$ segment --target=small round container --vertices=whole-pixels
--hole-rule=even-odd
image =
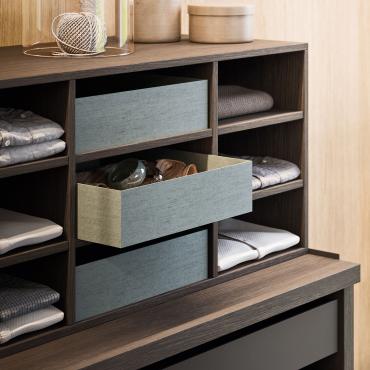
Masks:
[[[134,33],[134,41],[140,43],[156,43],[177,42],[181,40],[181,18],[182,0],[135,0]]]
[[[233,5],[217,6],[195,5],[188,5],[189,21],[189,33],[190,41],[200,43],[241,43],[253,41],[254,18],[255,6],[251,5],[231,6]]]

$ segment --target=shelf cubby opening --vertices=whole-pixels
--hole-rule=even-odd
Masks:
[[[67,81],[63,82],[58,82],[36,85],[5,89],[0,90],[0,99],[2,108],[14,108],[18,109],[29,110],[41,116],[49,119],[61,125],[65,132],[61,139],[66,141],[70,133],[70,128],[68,124],[68,112],[70,100],[70,82]],[[68,154],[68,144],[66,150],[62,153],[50,158],[50,159],[66,157]],[[30,162],[31,163],[41,162],[45,160]]]
[[[21,335],[0,346],[0,358],[6,356],[23,348],[27,348],[29,344],[45,337],[51,336],[60,329],[64,327],[68,319],[67,315],[68,309],[68,294],[67,290],[68,278],[67,268],[68,262],[68,253],[63,252],[58,254],[48,256],[1,269],[2,272],[10,275],[45,285],[57,291],[60,295],[60,300],[52,306],[54,306],[64,312],[64,320],[56,324],[41,330]]]
[[[143,301],[157,300],[160,296],[207,280],[208,276],[209,233],[207,228],[200,228],[129,247],[120,249],[94,244],[81,247],[76,250],[76,321],[91,319],[103,314],[111,314]]]
[[[7,194],[7,196],[2,198],[1,207],[3,208],[37,217],[45,218],[65,228],[67,223],[66,206],[67,208],[67,190],[68,192],[67,175],[68,169],[66,168],[58,168],[40,172],[36,172],[3,179],[0,180],[0,189],[2,194]]]
[[[304,204],[303,200],[304,192],[304,188],[298,188],[287,192],[279,193],[272,196],[258,199],[253,202],[253,212],[235,218],[240,220],[256,224],[288,231],[300,237],[300,243],[290,248],[270,254],[259,260],[254,260],[242,263],[230,269],[220,272],[220,275],[230,275],[244,273],[248,271],[253,272],[260,269],[292,259],[307,253],[307,248],[305,236],[305,230],[306,226],[304,216]]]
[[[219,85],[238,85],[250,89],[263,91],[271,95],[274,101],[273,108],[268,111],[236,117],[219,120],[219,135],[235,132],[287,122],[303,118],[304,102],[304,52],[293,52],[295,53],[269,55],[250,58],[225,61],[219,62]]]
[[[304,52],[298,52],[269,55],[243,59],[239,59],[219,62],[219,84],[226,85],[224,84],[239,85],[252,89],[264,91],[270,94],[274,100],[274,109],[280,111],[302,111],[304,108],[304,93],[303,89],[304,79]]]
[[[208,101],[210,99],[213,74],[212,63],[200,66],[179,68],[173,68],[148,72],[129,73],[112,76],[83,79],[76,81],[76,144],[77,162],[81,162],[158,147],[205,138],[210,138],[212,134]]]

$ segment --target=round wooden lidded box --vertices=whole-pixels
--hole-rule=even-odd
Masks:
[[[144,43],[157,43],[176,42],[181,40],[181,18],[182,0],[135,0],[134,23],[134,36],[135,42]]]
[[[188,5],[189,21],[189,33],[190,41],[201,43],[240,43],[253,41],[253,20],[255,9],[255,5],[242,5],[238,6],[234,5],[218,6],[194,5]]]

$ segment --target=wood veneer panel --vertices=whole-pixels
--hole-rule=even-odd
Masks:
[[[75,58],[62,58],[58,59],[28,57],[22,54],[20,47],[0,48],[0,88],[79,78],[83,78],[154,69],[166,68],[183,65],[203,63],[231,59],[249,57],[268,54],[287,53],[306,49],[307,45],[302,43],[257,40],[253,43],[245,44],[213,45],[193,44],[187,41],[169,44],[136,45],[135,53],[125,57],[103,58],[89,58],[85,59]]]
[[[359,281],[359,266],[357,265],[312,255],[307,255],[285,263],[206,289],[160,305],[136,312],[128,316],[46,344],[0,360],[0,367],[9,370],[21,369],[26,365],[29,370],[60,369],[64,370],[81,368],[100,369],[134,369],[142,367],[202,344],[322,297],[354,284]]]

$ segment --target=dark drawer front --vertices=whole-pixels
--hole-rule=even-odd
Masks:
[[[218,370],[296,370],[316,362],[337,352],[338,332],[337,328],[338,316],[337,300],[320,306],[248,335],[169,367],[172,370],[203,370],[207,369]]]

